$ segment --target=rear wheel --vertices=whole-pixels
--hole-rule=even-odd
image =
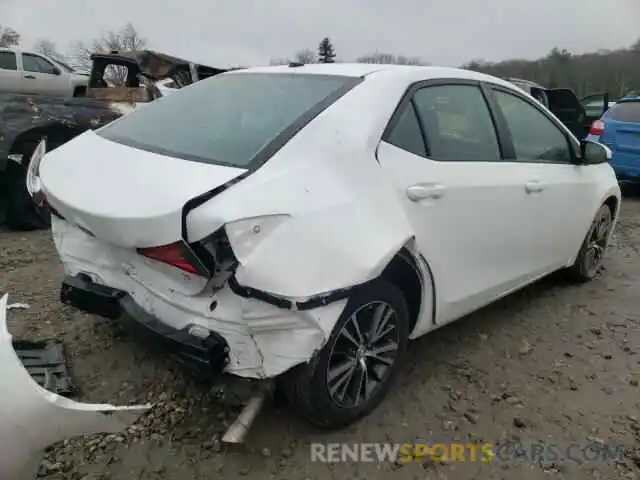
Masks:
[[[26,183],[26,175],[30,159],[40,140],[32,140],[24,141],[12,148],[12,154],[22,154],[22,160],[20,164],[10,161],[5,173],[6,177],[5,181],[7,205],[6,222],[9,227],[18,230],[33,230],[50,228],[50,212],[46,206],[37,206],[32,200],[27,190]]]
[[[409,334],[409,316],[405,298],[397,286],[379,278],[357,292],[350,298],[329,339],[323,348],[309,363],[301,365],[286,373],[280,381],[285,396],[298,412],[310,422],[324,428],[339,428],[355,422],[368,414],[381,402],[392,386],[405,353]]]
[[[572,280],[579,282],[586,282],[592,280],[598,272],[601,266],[607,246],[613,223],[613,217],[611,209],[608,205],[603,205],[599,209],[589,230],[584,240],[579,253],[573,265],[569,268],[567,272]]]

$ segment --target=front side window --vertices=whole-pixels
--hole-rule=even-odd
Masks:
[[[17,70],[17,65],[16,54],[13,52],[0,52],[0,69],[9,70]]]
[[[480,87],[473,85],[439,85],[424,87],[416,92],[413,99],[424,129],[427,143],[428,156],[436,160],[451,161],[500,161],[501,155],[497,135],[489,109]]]
[[[143,150],[192,161],[244,168],[249,168],[260,152],[276,140],[284,143],[317,114],[351,88],[361,82],[360,78],[326,75],[265,73],[252,73],[248,72],[217,75],[184,88],[134,111],[100,130],[98,134],[107,139]]]
[[[23,62],[23,70],[29,72],[49,74],[55,74],[55,67],[52,63],[41,57],[36,55],[28,54],[22,54]]]
[[[498,105],[502,112],[511,136],[517,160],[525,162],[563,162],[570,163],[572,159],[572,152],[567,138],[563,131],[549,119],[546,115],[529,103],[515,95],[498,90],[493,90]]]

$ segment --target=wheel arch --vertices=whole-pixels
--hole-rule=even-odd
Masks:
[[[435,323],[436,315],[436,306],[435,285],[431,271],[425,259],[415,253],[413,246],[414,240],[411,240],[400,249],[391,259],[381,273],[380,277],[396,285],[402,291],[408,306],[410,317],[409,331],[412,335],[427,308],[429,312],[430,324]]]
[[[610,195],[609,197],[604,200],[603,205],[608,205],[611,210],[611,211],[613,218],[617,218],[620,201],[619,200],[615,195]]]
[[[21,133],[14,138],[9,149],[10,154],[19,152],[19,146],[28,142],[37,142],[43,137],[47,137],[48,143],[54,148],[63,144],[85,131],[87,129],[68,126],[61,122],[51,122],[51,123],[29,129]]]

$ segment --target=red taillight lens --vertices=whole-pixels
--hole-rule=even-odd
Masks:
[[[598,136],[603,134],[604,132],[605,126],[604,122],[600,120],[597,120],[592,123],[589,133],[589,134]]]
[[[181,242],[177,242],[167,245],[139,249],[138,252],[145,257],[161,262],[165,263],[190,273],[199,274],[198,270],[194,264],[190,261],[185,253],[185,245]]]

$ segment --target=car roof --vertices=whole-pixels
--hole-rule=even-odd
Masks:
[[[432,66],[396,65],[386,64],[346,63],[334,63],[326,64],[318,63],[301,65],[297,64],[248,68],[231,71],[225,74],[262,73],[329,75],[356,77],[362,77],[382,75],[395,77],[400,81],[405,81],[409,83],[424,80],[444,78],[473,80],[490,82],[514,89],[514,85],[506,80],[470,70],[452,67]]]

